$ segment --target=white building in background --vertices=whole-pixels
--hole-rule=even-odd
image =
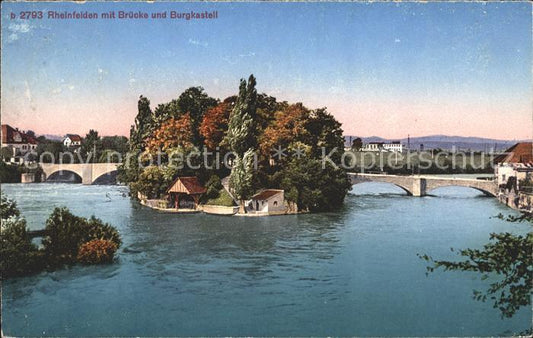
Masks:
[[[400,141],[394,141],[392,142],[383,144],[383,149],[387,151],[398,152],[402,152],[403,150],[403,146]]]
[[[402,152],[403,150],[403,146],[400,141],[395,141],[391,142],[371,142],[365,145],[362,149],[363,151],[388,152]]]
[[[79,135],[75,134],[67,134],[63,140],[63,142],[64,146],[69,147],[77,147],[81,146],[81,143],[82,139]]]

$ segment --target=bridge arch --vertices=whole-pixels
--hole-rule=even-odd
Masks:
[[[377,183],[386,184],[400,188],[403,191],[409,196],[413,195],[411,190],[407,187],[401,184],[392,182],[373,180],[352,180],[352,186],[353,186],[365,183]]]
[[[91,184],[95,185],[116,184],[117,174],[118,174],[118,170],[113,170],[102,174],[95,178]]]
[[[463,188],[476,190],[482,193],[486,196],[493,197],[495,197],[495,194],[489,190],[474,186],[473,185],[455,184],[451,183],[453,184],[444,185],[440,185],[435,187],[427,187],[426,193],[429,195],[432,195],[432,192],[436,190],[441,188],[454,187],[459,187]]]
[[[78,173],[76,171],[63,169],[65,170],[57,170],[45,175],[44,181],[47,182],[63,182],[82,183],[82,176]],[[68,179],[68,177],[70,177],[73,179]]]
[[[115,163],[90,163],[68,164],[51,164],[41,163],[40,165],[45,175],[45,179],[49,177],[55,172],[63,170],[64,171],[69,171],[73,172],[82,178],[81,183],[86,185],[91,184],[102,176],[106,174],[116,172],[119,164]]]

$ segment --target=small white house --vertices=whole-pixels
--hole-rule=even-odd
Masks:
[[[63,140],[63,142],[64,146],[69,147],[77,147],[81,146],[81,142],[82,140],[80,136],[76,134],[67,134]]]
[[[270,189],[266,189],[254,195],[251,199],[247,204],[246,211],[250,213],[263,213],[267,214],[272,213],[282,213],[286,211],[286,207],[284,203],[284,190]]]

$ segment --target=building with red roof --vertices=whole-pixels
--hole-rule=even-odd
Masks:
[[[284,201],[284,190],[272,189],[266,189],[252,196],[250,201],[248,203],[246,210],[249,213],[264,214],[271,214],[282,213],[286,211],[286,207]]]
[[[171,203],[175,206],[176,209],[197,209],[199,204],[199,200],[202,194],[203,194],[207,191],[205,187],[200,183],[197,177],[177,177],[171,184],[167,191],[169,195]]]
[[[18,129],[6,124],[1,124],[1,145],[2,149],[6,148],[10,150],[13,156],[10,159],[11,162],[21,162],[23,158],[28,152],[35,151],[38,144],[38,140],[34,137]]]
[[[63,142],[64,146],[69,147],[77,147],[81,146],[82,139],[80,135],[74,134],[66,134],[65,139],[64,137]]]
[[[494,158],[495,171],[499,186],[506,185],[511,177],[514,183],[526,179],[530,179],[533,172],[533,142],[520,142],[507,149],[504,154],[498,156]]]

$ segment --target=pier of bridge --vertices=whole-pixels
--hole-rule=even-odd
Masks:
[[[119,164],[115,163],[91,163],[69,164],[54,164],[40,163],[40,165],[43,170],[45,176],[43,181],[47,180],[51,175],[57,172],[65,171],[72,172],[76,174],[81,177],[82,184],[89,185],[96,181],[96,180],[104,175],[109,174],[117,170]]]
[[[497,182],[493,180],[485,180],[462,178],[412,175],[410,176],[395,175],[379,174],[353,173],[349,173],[352,184],[368,182],[381,182],[394,184],[406,191],[408,195],[415,196],[425,196],[431,191],[440,187],[453,186],[459,186],[472,188],[480,191],[489,196],[497,196],[498,189]]]

